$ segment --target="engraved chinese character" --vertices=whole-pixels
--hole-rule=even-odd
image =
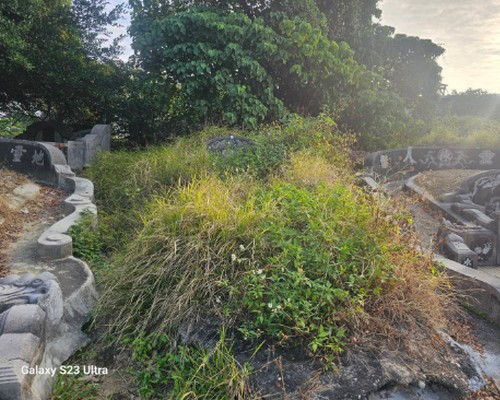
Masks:
[[[380,156],[380,160],[381,168],[384,169],[388,169],[389,167],[389,159],[388,155],[384,154]]]
[[[451,162],[453,158],[453,153],[448,149],[441,149],[438,154],[438,160],[439,160],[441,164],[447,164]]]
[[[35,150],[35,151],[32,158],[32,164],[37,164],[35,165],[43,166],[44,164],[44,155],[42,150],[38,151],[39,150]]]
[[[414,160],[412,154],[412,147],[408,147],[406,156],[403,161],[403,162],[408,163],[411,165],[415,164],[418,162]]]
[[[473,262],[471,258],[467,257],[466,258],[462,260],[462,265],[466,266],[467,267],[473,267]]]
[[[491,165],[493,162],[493,158],[495,157],[495,153],[489,150],[483,150],[479,155],[480,161],[480,165]]]
[[[11,149],[11,153],[13,153],[13,162],[21,162],[21,159],[23,155],[23,153],[26,153],[27,151],[28,150],[24,149],[22,145],[18,145],[13,149]]]

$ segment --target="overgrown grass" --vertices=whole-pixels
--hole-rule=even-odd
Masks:
[[[237,400],[249,398],[250,392],[247,380],[250,373],[249,365],[240,365],[236,362],[232,353],[231,345],[227,341],[223,329],[220,338],[214,347],[210,350],[193,346],[184,345],[172,346],[170,338],[166,335],[142,337],[137,338],[132,341],[132,347],[134,351],[133,360],[136,366],[133,370],[136,377],[141,398],[201,399],[208,400]]]
[[[331,363],[353,341],[402,341],[410,330],[426,331],[432,341],[432,329],[443,323],[449,292],[446,281],[434,268],[429,259],[412,249],[409,217],[392,203],[365,194],[354,186],[349,157],[351,137],[340,134],[330,119],[323,117],[314,120],[299,119],[287,127],[271,127],[258,140],[254,151],[221,158],[206,152],[204,139],[227,133],[219,128],[213,128],[194,138],[180,140],[173,145],[135,153],[103,154],[87,175],[93,180],[104,216],[99,219],[107,230],[119,230],[119,239],[108,233],[102,239],[106,249],[114,248],[114,262],[102,283],[104,288],[98,315],[110,322],[108,336],[116,345],[135,337],[136,373],[145,397],[165,398],[168,391],[170,398],[216,398],[203,382],[228,382],[229,376],[238,376],[236,388],[243,388],[246,372],[242,372],[230,356],[231,346],[221,339],[215,350],[176,345],[179,328],[207,318],[253,343],[263,340],[278,346],[300,346],[311,356],[316,355]],[[247,392],[224,392],[227,399],[247,396]]]
[[[99,391],[100,385],[91,381],[83,373],[78,375],[64,375],[58,374],[53,386],[53,391],[51,400],[104,400],[99,395]]]

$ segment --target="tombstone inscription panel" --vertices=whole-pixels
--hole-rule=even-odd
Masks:
[[[58,185],[58,177],[54,168],[54,164],[66,165],[66,161],[62,152],[54,147],[49,148],[49,145],[29,141],[17,140],[6,140],[0,139],[0,166],[29,176],[37,181],[53,185]]]

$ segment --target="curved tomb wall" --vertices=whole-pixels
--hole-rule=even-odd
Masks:
[[[404,177],[428,170],[451,169],[477,169],[481,170],[492,169],[500,169],[500,149],[470,148],[461,148],[461,149],[442,147],[409,147],[405,148],[380,151],[369,154],[365,160],[365,167],[369,173],[391,177],[399,175]]]
[[[77,178],[67,165],[60,150],[48,144],[14,140],[1,140],[0,144],[3,166],[25,174],[40,182],[64,188],[72,193],[65,201],[65,217],[45,230],[37,240],[37,257],[32,258],[24,267],[26,271],[39,270],[38,262],[43,262],[44,271],[36,274],[23,272],[0,279],[0,399],[19,400],[35,399],[40,400],[50,398],[51,389],[55,374],[33,373],[28,371],[57,371],[63,362],[89,341],[80,328],[87,320],[96,297],[93,273],[84,262],[72,256],[72,239],[66,233],[71,226],[78,221],[83,213],[96,213],[92,182],[82,178]]]

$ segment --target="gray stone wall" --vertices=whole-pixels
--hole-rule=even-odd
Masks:
[[[386,176],[407,176],[428,170],[453,169],[477,169],[481,170],[490,169],[500,169],[500,149],[490,149],[468,148],[459,149],[443,147],[408,147],[401,149],[395,149],[376,152],[369,155],[365,161],[365,168],[367,168],[368,172]]]
[[[4,165],[33,177],[37,181],[60,186],[73,193],[65,200],[64,208],[66,216],[45,230],[37,241],[37,258],[33,260],[33,265],[26,265],[22,268],[41,272],[11,275],[0,279],[0,400],[44,400],[50,397],[53,382],[61,365],[76,351],[89,341],[80,329],[86,321],[97,296],[92,272],[84,262],[72,256],[72,240],[66,231],[79,220],[83,212],[95,213],[93,183],[83,178],[76,178],[67,165],[54,163],[65,163],[64,155],[57,149],[42,143],[19,141],[1,141],[0,146],[3,156]],[[66,168],[56,168],[61,165]]]

